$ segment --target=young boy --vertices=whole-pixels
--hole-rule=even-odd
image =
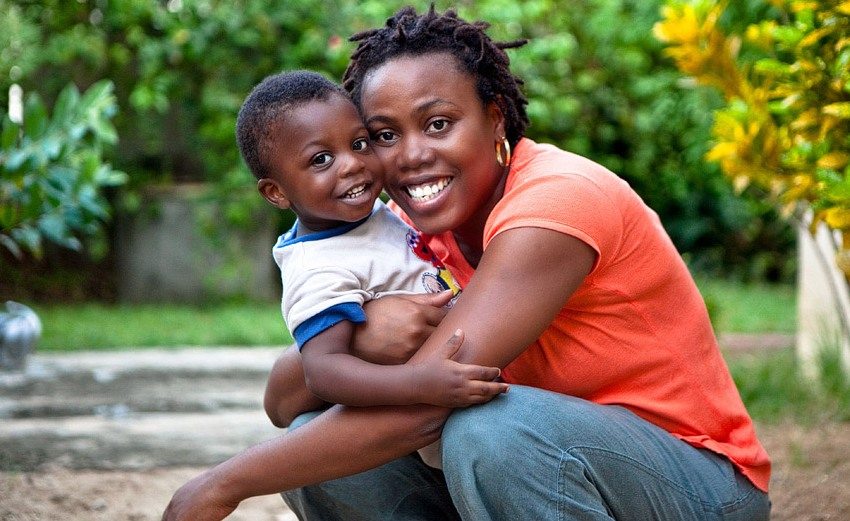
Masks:
[[[495,381],[500,369],[456,363],[451,358],[459,343],[418,364],[380,365],[367,362],[348,353],[355,324],[364,322],[363,302],[391,294],[457,289],[447,270],[434,265],[417,240],[417,235],[378,199],[382,189],[383,168],[370,146],[369,136],[353,103],[341,88],[315,72],[295,71],[268,77],[253,90],[241,108],[237,123],[237,139],[241,154],[258,181],[258,192],[275,207],[292,210],[298,216],[293,228],[280,237],[272,252],[281,271],[283,288],[282,312],[301,352],[306,381],[311,393],[328,402],[355,406],[396,405],[423,403],[447,407],[462,407],[486,401],[507,390],[507,384]],[[423,454],[428,463],[437,466],[437,461]]]

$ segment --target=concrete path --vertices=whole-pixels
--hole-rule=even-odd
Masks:
[[[248,446],[283,433],[270,424],[262,411],[262,396],[268,372],[281,348],[206,348],[202,349],[152,350],[33,355],[24,373],[0,372],[0,470],[36,470],[45,466],[59,466],[74,469],[143,469],[180,466],[207,466],[223,460]]]
[[[0,372],[0,519],[30,520],[61,519],[71,521],[157,521],[175,489],[195,474],[251,445],[281,434],[266,418],[262,410],[262,396],[268,372],[282,348],[207,348],[199,349],[162,349],[34,355],[25,372]],[[276,495],[247,499],[227,521],[295,521],[295,517]],[[786,335],[752,336],[740,335],[721,337],[721,345],[730,353],[784,348],[793,345],[793,337]]]
[[[181,466],[207,466],[223,460],[248,446],[283,433],[270,424],[262,411],[262,396],[268,372],[282,348],[190,348],[186,349],[150,349],[113,352],[88,352],[69,354],[35,354],[24,372],[0,372],[0,470],[35,470],[47,464],[74,469],[144,469]],[[783,348],[793,345],[793,335],[776,334],[772,335],[723,335],[719,340],[726,350],[735,352]]]

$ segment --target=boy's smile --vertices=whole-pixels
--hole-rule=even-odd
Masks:
[[[265,198],[279,208],[291,208],[297,215],[302,226],[312,231],[320,231],[362,219],[368,215],[382,188],[382,165],[372,149],[365,129],[353,103],[342,95],[332,95],[329,99],[311,101],[289,108],[283,122],[273,126],[268,157],[269,170],[274,173],[268,178],[260,180],[258,186]]]

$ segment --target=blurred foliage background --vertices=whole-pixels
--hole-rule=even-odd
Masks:
[[[145,187],[191,182],[210,182],[223,202],[222,215],[230,222],[248,225],[257,211],[267,211],[255,193],[253,180],[239,158],[234,139],[235,116],[244,97],[264,77],[283,69],[307,67],[339,80],[353,46],[346,40],[350,34],[382,23],[397,8],[410,3],[384,0],[314,2],[306,0],[164,0],[141,2],[130,0],[0,0],[0,109],[5,121],[10,87],[18,84],[26,94],[36,93],[52,108],[70,82],[83,92],[104,79],[111,81],[117,112],[109,115],[118,144],[102,148],[101,164],[126,176],[126,183],[117,189],[118,180],[93,187],[102,195],[101,234],[76,230],[80,253],[66,249],[77,243],[68,240],[45,249],[40,260],[25,254],[21,261],[5,250],[0,261],[0,294],[15,295],[30,288],[33,299],[113,299],[115,227],[106,220],[110,210],[124,216],[138,210]],[[456,7],[462,17],[491,22],[490,35],[497,39],[529,38],[530,44],[509,53],[514,71],[524,78],[532,123],[528,135],[593,158],[623,176],[657,212],[691,268],[705,276],[721,276],[743,280],[792,281],[795,268],[793,233],[757,188],[751,186],[737,195],[716,165],[704,159],[712,144],[712,112],[724,104],[720,94],[688,85],[653,34],[653,25],[661,19],[661,0],[528,0],[437,1],[436,8]],[[735,23],[757,22],[768,2],[758,0],[740,0]],[[31,290],[34,279],[42,281],[41,289]],[[1,205],[12,204],[3,191]]]
[[[737,187],[756,185],[790,215],[796,214],[814,230],[819,223],[835,231],[832,252],[838,267],[850,278],[850,1],[772,0],[754,24],[741,25],[737,4],[718,0],[669,0],[663,10],[664,20],[655,25],[656,36],[670,45],[666,51],[675,61],[680,70],[701,85],[709,86],[723,94],[726,104],[715,113],[713,131],[714,145],[707,157],[717,163]]]

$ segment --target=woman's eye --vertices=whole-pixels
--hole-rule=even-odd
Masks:
[[[394,132],[387,130],[384,130],[373,133],[373,140],[378,143],[384,143],[382,144],[391,143],[397,138]]]
[[[325,152],[317,154],[313,157],[311,161],[311,165],[318,166],[323,166],[328,164],[333,161],[333,157],[330,153]]]
[[[357,151],[363,151],[367,150],[369,146],[367,138],[361,138],[354,141],[352,145],[352,150]]]
[[[428,126],[428,130],[438,132],[444,130],[448,127],[449,123],[446,119],[438,119],[431,122]]]

